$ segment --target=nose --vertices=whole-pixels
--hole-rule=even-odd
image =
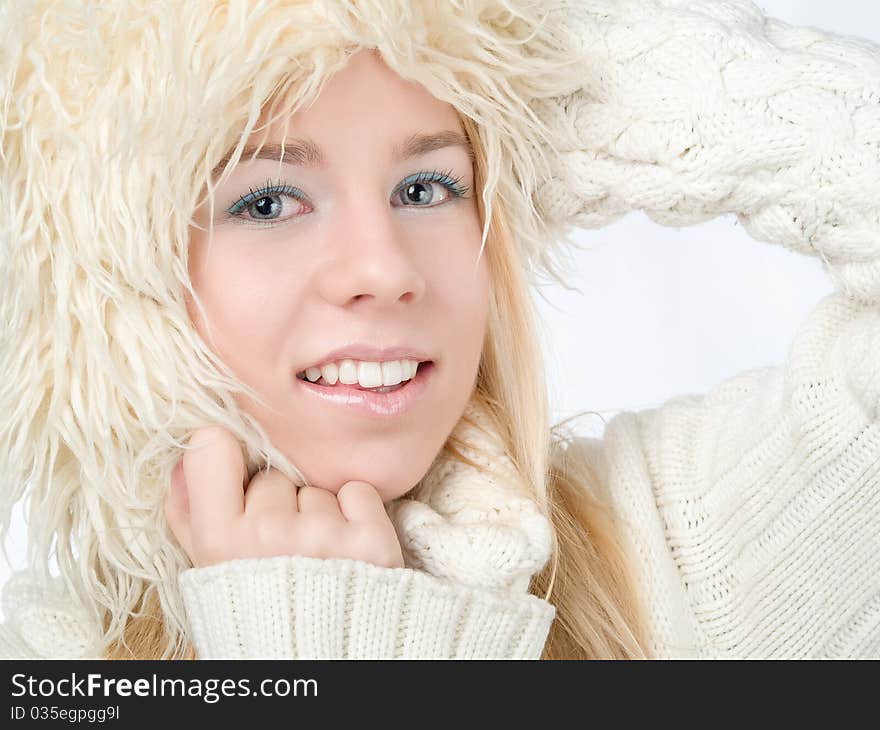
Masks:
[[[414,221],[398,221],[399,212],[391,207],[387,200],[362,199],[350,200],[338,208],[332,225],[326,229],[329,240],[324,243],[332,253],[325,266],[319,281],[323,298],[339,306],[344,306],[353,301],[372,301],[379,305],[390,305],[400,301],[415,302],[422,298],[426,285],[415,250],[419,240],[413,238],[418,227]]]

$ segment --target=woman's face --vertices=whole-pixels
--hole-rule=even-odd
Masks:
[[[371,482],[387,502],[405,493],[423,477],[462,413],[474,387],[487,321],[489,281],[484,256],[475,267],[481,236],[469,150],[446,137],[414,149],[412,135],[464,134],[454,108],[393,73],[375,52],[361,50],[326,84],[316,102],[284,120],[249,140],[269,153],[284,140],[285,154],[279,167],[280,148],[271,159],[251,159],[250,151],[216,193],[211,246],[206,231],[190,228],[189,272],[209,320],[203,322],[190,302],[188,310],[198,331],[235,373],[271,405],[269,409],[241,395],[238,402],[265,427],[274,445],[298,467],[313,485],[335,492],[349,479]],[[332,352],[354,346],[411,349],[417,360],[433,360],[420,395],[402,412],[384,415],[317,395],[342,395],[341,385],[307,385],[296,376],[309,367],[335,363],[342,381],[354,372],[367,377],[378,372],[395,378],[401,353],[344,357]],[[305,152],[320,153],[321,162],[294,151],[294,145],[306,143]],[[210,213],[205,204],[194,219],[207,228]],[[356,391],[355,400],[390,398]],[[419,375],[396,396],[419,387]]]

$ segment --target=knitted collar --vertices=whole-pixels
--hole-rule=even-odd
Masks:
[[[485,469],[487,473],[441,455],[415,492],[390,503],[388,512],[398,534],[406,567],[419,569],[438,577],[469,585],[511,593],[528,592],[530,578],[545,565],[552,552],[552,526],[531,496],[519,485],[513,465],[487,418],[471,405],[465,412],[478,423],[479,429],[460,422],[456,433],[466,445],[462,452]]]

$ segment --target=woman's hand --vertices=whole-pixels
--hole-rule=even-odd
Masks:
[[[295,555],[323,558],[350,558],[385,567],[405,567],[395,530],[377,490],[365,481],[349,481],[342,486],[337,495],[317,487],[296,487],[276,469],[260,472],[245,486],[246,471],[242,449],[235,437],[225,428],[214,426],[196,430],[189,443],[196,449],[187,450],[172,474],[172,484],[165,501],[165,513],[173,534],[197,568],[235,559]]]

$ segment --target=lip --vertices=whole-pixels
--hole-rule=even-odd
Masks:
[[[351,343],[324,354],[321,359],[315,360],[310,364],[297,368],[297,372],[303,372],[310,367],[321,367],[326,364],[348,359],[372,362],[377,362],[406,359],[415,360],[421,362],[435,359],[434,357],[421,350],[407,346],[397,346],[385,348],[379,348],[359,343]]]
[[[331,387],[319,385],[294,377],[295,383],[302,387],[309,396],[339,407],[349,408],[369,416],[383,418],[402,415],[410,409],[424,393],[436,370],[435,363],[429,362],[420,364],[415,376],[402,387],[395,391],[384,393],[361,390],[355,387],[338,383]]]

